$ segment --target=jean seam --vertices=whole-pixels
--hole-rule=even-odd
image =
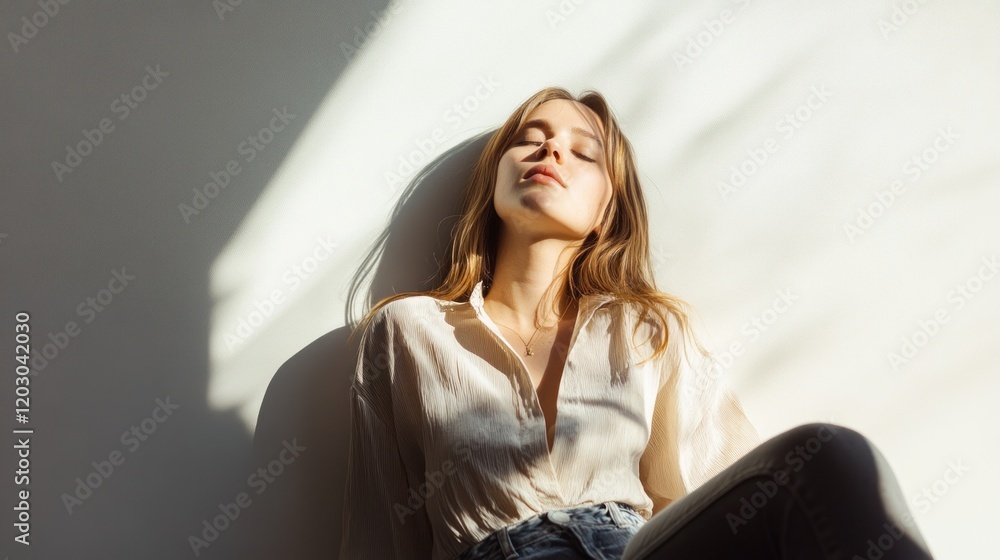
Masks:
[[[510,560],[519,556],[510,538],[509,532],[507,527],[502,527],[497,534],[498,543],[500,547],[500,551],[504,558],[504,560]]]
[[[844,553],[842,547],[838,546],[835,539],[830,539],[828,535],[820,530],[813,518],[813,514],[806,506],[803,497],[793,488],[789,485],[785,485],[787,490],[792,497],[795,504],[804,515],[807,520],[814,537],[820,545],[826,560],[836,560],[846,558]],[[832,552],[832,557],[827,554]]]
[[[546,532],[534,539],[527,542],[521,543],[515,548],[525,548],[535,544],[551,536],[553,533]]]
[[[606,552],[593,541],[590,533],[585,532],[581,532],[581,524],[567,526],[567,531],[573,535],[572,544],[577,551],[581,552],[591,558],[607,558]],[[604,523],[602,529],[606,531],[615,531],[615,535],[619,535],[628,530],[625,528],[618,528]],[[631,533],[628,538],[632,537]]]

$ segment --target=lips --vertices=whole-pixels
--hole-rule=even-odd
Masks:
[[[541,174],[550,177],[564,187],[566,186],[557,169],[550,165],[543,164],[539,164],[532,167],[524,174],[523,179],[529,179],[536,174]]]

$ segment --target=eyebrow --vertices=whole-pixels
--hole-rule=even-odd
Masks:
[[[532,119],[524,123],[521,128],[522,130],[529,128],[539,128],[547,132],[552,133],[552,126],[544,119]],[[604,145],[600,138],[596,135],[580,127],[571,127],[571,131],[578,134],[592,139],[603,149]]]

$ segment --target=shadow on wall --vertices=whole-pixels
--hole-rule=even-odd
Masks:
[[[351,283],[345,316],[348,324],[319,337],[281,365],[268,387],[260,409],[254,439],[255,458],[259,466],[273,460],[293,433],[299,446],[310,450],[282,475],[282,483],[259,497],[262,504],[254,511],[261,545],[273,546],[266,557],[335,559],[339,553],[343,501],[350,433],[348,392],[356,367],[359,335],[348,348],[347,339],[358,318],[352,317],[353,303],[367,274],[374,276],[363,303],[365,312],[381,299],[398,292],[431,289],[438,281],[438,260],[447,254],[453,224],[457,222],[460,200],[473,167],[493,130],[447,151],[422,170],[404,191],[384,231],[375,240]]]
[[[370,41],[365,31],[386,14],[387,2],[315,3],[190,2],[176,5],[18,0],[0,5],[5,30],[20,37],[0,59],[5,107],[0,163],[5,172],[0,205],[2,280],[0,339],[13,340],[15,313],[29,310],[33,341],[31,426],[36,433],[30,467],[32,558],[253,559],[293,557],[269,552],[296,540],[281,529],[298,518],[299,508],[268,509],[262,504],[284,489],[284,478],[297,472],[294,464],[258,497],[246,481],[262,466],[271,466],[284,447],[283,427],[263,422],[256,449],[238,411],[219,407],[210,397],[212,310],[219,302],[210,282],[213,265],[288,157],[304,129],[354,60],[345,53]],[[323,511],[301,529],[304,550],[331,550],[335,542],[340,490],[333,491],[343,470],[317,458],[322,470],[308,481],[309,497],[324,500],[305,512]],[[320,404],[303,397],[288,401],[287,412],[311,411],[292,424],[339,426],[344,419],[311,412],[342,408],[334,397]],[[227,160],[244,162],[244,170],[207,206],[195,202],[212,173],[227,168]],[[260,136],[278,109],[296,115],[277,135]],[[247,159],[245,140],[254,132],[264,145]],[[257,505],[232,507],[235,497],[245,490]],[[2,502],[15,505],[13,485],[3,486]],[[296,442],[341,445],[325,435]],[[11,559],[27,557],[13,544],[4,546]],[[9,543],[17,529],[5,523],[0,535]],[[9,432],[0,442],[11,453],[15,440]],[[321,360],[324,381],[336,360]],[[198,205],[197,215],[179,208]]]

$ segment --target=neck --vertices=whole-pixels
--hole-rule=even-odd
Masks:
[[[490,291],[484,298],[484,305],[491,317],[509,327],[524,332],[530,332],[539,327],[554,325],[560,318],[570,316],[576,305],[565,292],[565,272],[577,245],[563,240],[549,238],[530,242],[516,243],[512,240],[502,241],[498,247],[495,270]]]

